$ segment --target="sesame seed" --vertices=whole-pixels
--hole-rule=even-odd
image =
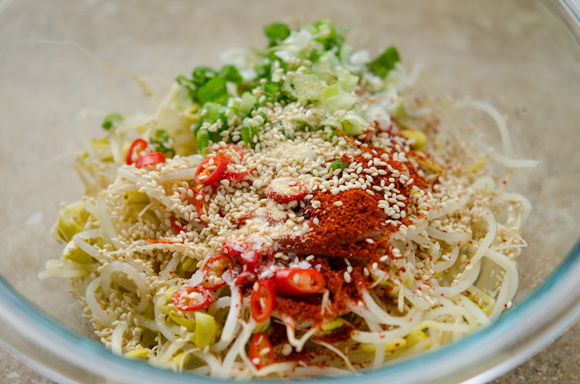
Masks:
[[[351,281],[351,277],[349,273],[347,272],[349,271],[345,271],[344,274],[344,280],[348,283],[352,282]]]

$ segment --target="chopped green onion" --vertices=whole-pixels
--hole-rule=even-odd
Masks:
[[[217,72],[213,69],[208,67],[203,66],[199,66],[195,68],[192,74],[192,81],[195,85],[199,87],[205,84],[211,79],[217,76]]]
[[[339,59],[333,51],[327,51],[320,56],[316,65],[316,70],[320,73],[328,72],[332,73],[340,64]]]
[[[255,145],[259,140],[259,131],[258,127],[250,127],[250,138],[251,142],[250,144],[253,148]]]
[[[245,92],[242,96],[240,105],[239,106],[239,111],[245,114],[247,114],[252,110],[254,106],[257,101],[257,97],[248,92]]]
[[[354,113],[347,113],[341,120],[343,127],[343,132],[350,136],[355,136],[363,132],[365,127],[369,125],[363,118],[358,115]]]
[[[391,46],[385,50],[382,54],[369,64],[369,70],[378,76],[384,79],[388,74],[391,70],[395,68],[395,63],[400,61],[399,53],[395,47]]]
[[[290,30],[286,24],[280,23],[274,23],[264,27],[264,33],[269,39],[274,41],[279,40],[283,40],[290,35]]]
[[[227,109],[226,107],[220,104],[212,102],[207,102],[209,103],[204,104],[202,108],[206,110],[202,118],[202,122],[208,122],[213,125],[217,120],[221,118],[222,116],[225,117],[225,112]],[[222,121],[222,123],[224,122],[226,121]]]
[[[314,74],[296,74],[292,79],[292,85],[296,91],[297,97],[299,102],[304,103],[311,101],[317,101],[321,98],[322,90],[318,77]]]
[[[266,96],[266,102],[272,102],[280,101],[282,98],[281,88],[279,84],[271,81],[269,81],[263,86],[264,92],[264,96]]]
[[[196,139],[196,143],[198,151],[201,152],[206,148],[209,146],[209,134],[207,130],[208,129],[199,129],[197,132]]]
[[[188,91],[187,92],[189,96],[192,101],[196,101],[197,100],[195,88],[195,84],[190,80],[181,75],[176,78],[176,82],[184,89]]]
[[[327,125],[326,125],[324,129],[324,135],[325,133],[324,140],[333,142],[332,141],[334,137],[339,137],[341,136],[339,132],[331,126]]]
[[[163,130],[156,130],[154,134],[150,139],[150,145],[154,148],[156,152],[164,153],[168,157],[172,157],[176,154],[173,148],[174,143],[174,139],[169,135],[167,131]]]
[[[255,71],[258,79],[265,78],[267,78],[270,73],[271,67],[271,63],[270,59],[264,59],[255,64],[253,68]]]
[[[258,141],[260,128],[263,126],[263,123],[258,123],[248,118],[245,118],[242,124],[242,139],[245,144],[250,144],[253,148]],[[265,113],[261,112],[259,115],[264,118]]]
[[[216,143],[222,140],[224,138],[219,134],[228,128],[228,119],[226,116],[227,107],[223,105],[213,102],[209,102],[203,105],[204,114],[197,128],[197,131],[204,123],[215,124],[218,120],[221,121],[221,126],[216,131],[207,133],[208,137],[208,141]]]
[[[359,79],[359,77],[351,74],[348,70],[342,69],[344,70],[339,71],[338,74],[338,80],[337,84],[344,90],[348,92],[349,92],[353,91],[356,87],[358,83]]]
[[[223,104],[227,101],[228,97],[226,82],[225,78],[221,77],[215,77],[211,79],[197,91],[197,96],[199,100],[202,105],[208,102],[213,102]]]
[[[112,127],[114,122],[122,122],[124,119],[122,115],[118,113],[112,113],[108,115],[107,115],[104,120],[102,124],[102,128],[106,130],[108,130]]]
[[[219,71],[219,76],[225,78],[225,80],[230,82],[239,83],[243,81],[243,79],[238,70],[234,65],[226,65]]]
[[[357,99],[353,96],[343,90],[337,83],[331,86],[324,89],[324,101],[326,105],[330,108],[333,113],[339,110],[348,110],[353,107]]]
[[[335,160],[331,165],[331,169],[335,171],[339,169],[344,170],[349,164],[348,162],[344,162],[341,160]]]
[[[192,80],[188,79],[183,76],[179,76],[176,78],[176,82],[187,90],[192,101],[201,103],[202,104],[209,101],[214,101],[224,103],[227,101],[227,89],[226,89],[224,77],[218,76],[222,79],[214,82],[208,86],[209,83],[217,78],[217,72],[211,68],[203,66],[198,66],[192,73]],[[232,71],[226,68],[224,74],[231,78],[235,78],[235,73]]]
[[[318,36],[315,40],[323,44],[325,50],[329,50],[335,48],[335,47],[339,48],[343,43],[345,39],[343,35],[337,32],[335,26],[326,19],[322,19],[315,24],[317,31]]]
[[[244,124],[243,123],[241,132],[242,136],[242,139],[245,144],[250,144],[251,142],[250,129],[250,125],[248,124]]]

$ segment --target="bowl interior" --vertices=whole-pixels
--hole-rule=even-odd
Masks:
[[[3,197],[0,208],[3,230],[0,236],[0,275],[24,300],[73,331],[93,339],[91,328],[67,294],[69,283],[62,279],[37,280],[46,260],[60,256],[62,247],[48,236],[60,202],[73,202],[83,194],[83,188],[72,167],[81,147],[79,111],[94,111],[86,121],[88,136],[99,135],[99,121],[107,112],[118,111],[127,114],[154,111],[140,92],[138,86],[125,76],[104,69],[75,46],[80,44],[101,61],[151,78],[161,93],[178,74],[187,74],[198,64],[218,64],[220,52],[230,48],[265,45],[261,26],[277,20],[293,25],[326,17],[338,25],[351,27],[351,41],[374,52],[394,43],[408,66],[418,61],[443,92],[454,98],[470,97],[490,102],[507,116],[517,157],[542,160],[536,169],[515,170],[509,189],[527,196],[535,208],[523,234],[529,245],[518,261],[520,287],[517,299],[521,300],[542,285],[568,255],[580,236],[580,158],[577,154],[580,88],[579,50],[558,21],[540,2],[491,0],[486,2],[426,1],[352,1],[340,0],[311,2],[304,0],[271,2],[263,1],[228,2],[84,1],[60,0],[48,3],[25,0],[10,4],[0,15],[0,179]],[[483,115],[465,114],[461,118],[485,127],[494,127]],[[497,144],[497,133],[491,129],[483,131],[487,141]]]

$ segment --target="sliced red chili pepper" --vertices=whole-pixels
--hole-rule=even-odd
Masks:
[[[238,260],[244,265],[246,270],[253,272],[258,265],[260,261],[260,253],[254,250],[245,250],[238,255]]]
[[[203,211],[203,207],[205,202],[205,197],[207,193],[204,188],[200,188],[198,192],[197,193],[195,200],[195,206],[201,223],[205,226],[207,226],[207,222],[201,218],[206,213]]]
[[[240,162],[244,157],[244,154],[243,149],[236,145],[232,144],[227,144],[225,148],[228,149],[232,149],[238,153]],[[228,157],[224,152],[223,148],[221,148],[217,150],[218,155],[219,154]]]
[[[218,289],[226,284],[222,277],[226,273],[232,271],[234,265],[232,259],[228,256],[224,254],[215,254],[207,259],[202,270],[204,278],[200,285],[209,290],[213,291]]]
[[[223,179],[233,181],[242,181],[246,179],[247,177],[253,173],[254,169],[253,169],[246,172],[228,172],[224,175]]]
[[[183,224],[181,220],[174,217],[171,217],[170,220],[171,226],[178,234],[182,232],[186,232],[184,228],[182,227],[186,224]]]
[[[274,288],[274,284],[269,280],[264,280],[257,282],[252,291],[250,300],[251,314],[254,320],[259,323],[266,321],[274,309],[276,304],[276,292]]]
[[[265,191],[266,196],[280,204],[284,204],[294,200],[301,200],[307,192],[305,185],[298,179],[291,177],[280,177],[282,178],[277,178],[271,181]]]
[[[155,165],[160,163],[164,163],[165,161],[165,156],[163,153],[159,152],[155,152],[147,155],[142,156],[137,159],[136,164],[135,164],[137,168],[141,168],[145,166]]]
[[[207,185],[211,185],[220,181],[223,177],[226,171],[227,167],[229,163],[229,158],[221,155],[206,158],[197,168],[194,178],[195,182],[199,184]],[[213,165],[217,168],[210,170],[207,168]]]
[[[242,226],[246,224],[246,222],[254,217],[254,213],[252,212],[249,213],[237,219],[233,219],[231,222],[236,225]]]
[[[146,240],[148,243],[153,244],[179,244],[177,243],[183,244],[184,242],[184,240],[179,241],[175,241],[167,239],[163,239],[150,239]]]
[[[231,257],[237,258],[239,254],[245,250],[245,249],[244,245],[235,241],[230,240],[226,240],[222,249],[223,252]]]
[[[295,295],[311,294],[321,291],[325,286],[325,280],[322,274],[318,271],[314,269],[280,269],[282,270],[277,270],[274,276],[274,282],[276,291],[281,294],[290,296]]]
[[[210,291],[204,288],[187,286],[189,287],[184,287],[176,291],[172,296],[172,301],[176,308],[182,311],[186,312],[200,310],[207,308],[214,302],[214,298]]]
[[[255,334],[250,344],[249,351],[249,356],[252,363],[256,368],[260,369],[270,364],[274,363],[274,352],[273,347],[268,337],[262,332],[258,332],[260,333]]]
[[[134,164],[133,157],[134,154],[138,154],[144,150],[148,147],[148,143],[145,141],[141,139],[136,139],[132,144],[129,149],[126,155],[126,164],[129,165]]]
[[[235,281],[235,285],[238,286],[243,286],[248,284],[253,283],[257,280],[256,277],[255,273],[250,272],[246,271],[242,271],[238,276]]]
[[[222,249],[223,252],[231,257],[236,259],[244,266],[243,270],[254,273],[264,255],[266,261],[272,260],[274,256],[273,250],[271,248],[255,243],[256,239],[250,238],[243,242],[238,242],[230,240],[226,241]]]
[[[246,172],[226,172],[222,179],[233,181],[241,181],[247,178],[255,170],[253,169]],[[238,153],[239,158],[240,162],[244,157],[244,151],[239,146],[232,144],[227,144],[225,149],[232,149]],[[231,160],[231,157],[225,153],[224,148],[220,148],[217,153],[226,157]]]

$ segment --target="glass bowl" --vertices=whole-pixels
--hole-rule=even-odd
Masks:
[[[37,280],[46,260],[60,256],[61,246],[48,236],[61,201],[72,202],[84,192],[72,166],[80,144],[78,112],[86,108],[127,113],[152,110],[134,83],[120,74],[105,70],[73,44],[80,44],[101,61],[143,75],[148,74],[166,85],[178,74],[187,73],[198,64],[216,64],[221,51],[230,48],[265,44],[260,27],[275,20],[295,24],[327,17],[339,25],[350,25],[352,38],[375,52],[394,42],[408,65],[419,61],[444,92],[456,98],[467,96],[491,102],[508,116],[517,157],[541,159],[539,168],[515,172],[511,189],[529,197],[535,209],[523,233],[529,245],[519,260],[520,288],[513,307],[492,326],[448,346],[385,366],[356,378],[357,382],[440,383],[461,382],[486,383],[526,360],[557,337],[580,316],[580,248],[575,245],[580,237],[580,157],[578,153],[580,110],[580,57],[576,42],[580,40],[580,6],[573,0],[460,2],[454,1],[306,1],[163,1],[62,0],[48,2],[24,1],[0,1],[0,149],[0,180],[2,184],[0,251],[0,335],[4,344],[28,364],[54,380],[64,383],[154,383],[215,382],[207,378],[164,371],[113,355],[96,341],[90,326],[70,303],[67,281],[59,279]],[[354,378],[342,378],[343,383],[353,382]]]

